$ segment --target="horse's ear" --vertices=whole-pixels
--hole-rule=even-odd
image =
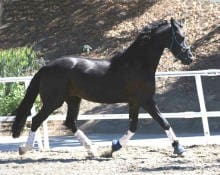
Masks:
[[[180,27],[183,27],[185,23],[185,18],[181,18],[183,19],[178,20],[178,24],[179,22]]]
[[[171,26],[175,26],[175,21],[173,17],[171,17],[170,24],[171,22]]]
[[[178,26],[180,26],[179,22],[177,21],[173,18],[171,18],[170,23],[171,21],[171,25],[174,30],[177,30],[178,28]]]
[[[171,16],[171,21],[170,19],[171,24],[173,27],[177,27],[178,26],[182,28],[185,22],[185,19],[184,18],[179,20],[174,20]]]

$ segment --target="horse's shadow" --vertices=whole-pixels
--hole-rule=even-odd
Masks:
[[[84,162],[89,160],[94,161],[100,162],[105,161],[109,161],[113,158],[96,157],[92,158],[91,157],[75,158],[56,158],[58,159],[51,158],[47,158],[43,157],[38,159],[28,158],[23,158],[22,156],[18,156],[20,157],[9,159],[0,159],[0,164],[10,164],[14,163],[17,164],[21,164],[38,163],[58,163],[56,162],[63,163],[80,162]]]
[[[20,164],[37,163],[54,163],[56,162],[67,163],[75,161],[84,161],[87,159],[77,159],[73,158],[69,159],[59,159],[61,158],[57,159],[43,158],[38,159],[26,158],[17,157],[19,158],[12,159],[8,159],[0,160],[0,164],[9,164],[13,163]]]
[[[190,171],[188,172],[192,171],[204,169],[207,169],[215,167],[218,168],[220,167],[220,165],[204,165],[206,166],[202,165],[201,166],[197,165],[191,165],[193,166],[187,165],[182,164],[180,165],[172,165],[160,166],[152,168],[149,168],[145,167],[140,169],[139,171],[142,172],[153,172],[168,171],[185,171],[183,172]]]
[[[143,172],[152,172],[165,171],[170,171],[168,170],[176,171],[174,170],[179,171],[192,171],[198,169],[198,167],[192,166],[187,166],[173,165],[169,165],[167,166],[161,166],[153,168],[148,168],[146,167],[141,169],[140,171]]]

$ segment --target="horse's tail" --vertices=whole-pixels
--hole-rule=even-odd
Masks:
[[[31,81],[29,86],[28,87],[24,98],[21,102],[19,106],[16,111],[16,116],[12,126],[12,136],[15,138],[19,137],[21,132],[23,129],[28,116],[29,115],[31,114],[31,109],[35,100],[37,96],[39,91],[40,73],[39,71],[38,73],[36,73]]]

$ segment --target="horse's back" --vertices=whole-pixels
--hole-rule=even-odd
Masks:
[[[61,58],[54,61],[50,63],[41,69],[41,94],[56,94],[72,96],[78,96],[85,99],[92,101],[103,102],[110,102],[114,101],[114,98],[122,94],[120,88],[113,86],[121,84],[119,82],[112,82],[113,80],[117,81],[118,77],[114,77],[108,73],[110,66],[110,61],[106,60],[101,60],[89,59],[70,57],[64,57],[66,58]]]
[[[67,66],[66,73],[65,71],[66,76],[64,79],[68,76],[68,94],[71,96],[77,96],[91,101],[107,103],[121,102],[125,102],[125,84],[122,82],[124,81],[121,77],[122,75],[116,71],[112,71],[111,66],[111,60],[106,59],[106,60],[93,59],[79,58],[66,58],[57,63],[61,64],[64,60],[66,63],[70,62],[71,66]]]

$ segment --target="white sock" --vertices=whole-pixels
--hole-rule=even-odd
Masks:
[[[91,143],[93,142],[83,133],[84,132],[78,129],[74,135],[75,135],[81,144],[82,145],[87,149],[89,155],[94,157],[95,156],[97,155],[97,147]]]
[[[176,140],[177,140],[176,136],[174,132],[170,126],[170,129],[169,130],[165,130],[166,133],[168,137],[172,143]]]
[[[87,148],[88,147],[92,145],[92,141],[83,133],[84,132],[78,129],[75,134],[74,134],[82,145]]]
[[[128,141],[132,138],[135,133],[131,132],[129,129],[127,132],[127,134],[126,134],[119,139],[119,143],[123,146],[127,144]]]
[[[30,131],[28,137],[26,144],[27,145],[33,146],[35,139],[35,134],[37,133]]]

